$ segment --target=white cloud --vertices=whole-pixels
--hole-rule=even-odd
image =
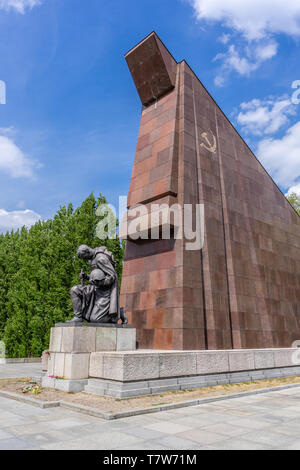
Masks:
[[[225,84],[225,77],[220,75],[217,75],[214,80],[215,85],[219,87],[223,87]]]
[[[295,193],[299,195],[300,197],[300,183],[299,183],[295,185],[291,187],[290,187],[286,195],[288,196]]]
[[[269,59],[273,58],[277,53],[278,49],[278,43],[272,40],[273,41],[271,41],[267,43],[262,43],[258,45],[258,46],[254,48],[254,54],[256,57],[258,62],[262,62]]]
[[[15,134],[16,132],[15,128],[13,127],[15,126],[12,126],[8,127],[4,127],[6,128],[0,127],[0,135],[11,136]]]
[[[273,38],[275,34],[284,34],[294,37],[300,37],[300,0],[191,0],[187,0],[194,8],[197,20],[201,22],[218,22],[228,30],[219,37],[219,41],[228,46],[227,51],[223,54],[218,54],[216,59],[222,59],[223,63],[215,80],[216,86],[223,86],[233,70],[243,76],[248,76],[255,71],[266,61],[276,56],[278,49],[278,44]],[[235,41],[233,46],[233,36],[239,36]],[[231,38],[232,44],[228,44]]]
[[[261,141],[258,145],[258,149],[257,154],[267,171],[271,174],[275,181],[285,189],[297,185],[300,175],[300,121],[288,129],[288,130],[282,139],[276,139],[268,138]]]
[[[232,35],[223,33],[222,36],[219,37],[219,41],[224,44],[227,44],[230,40],[231,36]]]
[[[0,171],[4,172],[10,176],[14,178],[34,178],[34,168],[37,168],[39,165],[34,161],[25,155],[19,147],[15,144],[13,140],[6,135],[0,135]]]
[[[268,41],[263,41],[259,44],[253,43],[240,52],[237,49],[235,45],[229,45],[227,52],[218,54],[214,59],[214,61],[222,60],[222,65],[218,75],[215,80],[215,84],[218,86],[223,86],[232,70],[236,71],[239,75],[248,76],[254,71],[258,69],[264,61],[269,60],[277,54],[278,44],[273,40]]]
[[[0,9],[7,10],[5,11],[14,10],[19,13],[24,14],[27,8],[28,9],[32,9],[32,8],[41,4],[42,0],[0,0]]]
[[[227,53],[222,54],[218,54],[213,60],[216,61],[221,59],[223,62],[223,72],[227,71],[232,69],[236,71],[241,75],[249,75],[249,73],[253,71],[258,67],[258,63],[252,63],[246,58],[240,56],[234,45],[230,45],[228,49]]]
[[[300,2],[296,0],[202,0],[189,0],[195,10],[198,20],[202,20],[220,22],[224,25],[242,34],[248,41],[261,39],[272,34],[283,33],[294,36],[300,36]]]
[[[13,211],[9,212],[3,209],[0,209],[0,232],[4,232],[18,229],[24,226],[29,227],[41,219],[40,215],[35,212],[31,210],[17,211]]]
[[[241,110],[237,117],[238,124],[242,126],[242,130],[247,133],[251,133],[255,135],[272,134],[278,131],[283,126],[289,123],[289,115],[296,115],[295,107],[287,97],[281,97],[277,98],[271,97],[264,100],[254,99],[249,102],[245,102],[240,105]]]

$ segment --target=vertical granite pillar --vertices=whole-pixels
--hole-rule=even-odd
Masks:
[[[140,128],[128,200],[128,208],[142,203],[148,208],[154,204],[174,205],[204,204],[204,244],[201,250],[187,250],[187,240],[172,237],[168,240],[127,240],[120,302],[126,307],[130,322],[136,330],[139,348],[179,350],[290,347],[294,340],[300,339],[300,218],[185,61],[178,64],[154,32],[125,56],[143,106]]]

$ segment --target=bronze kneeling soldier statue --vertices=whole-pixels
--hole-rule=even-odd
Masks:
[[[71,299],[75,318],[67,323],[82,323],[84,320],[91,323],[109,323],[116,324],[121,318],[122,324],[127,324],[128,320],[125,314],[124,309],[120,308],[119,301],[118,276],[115,267],[115,262],[112,253],[108,251],[106,247],[93,248],[83,245],[78,248],[77,254],[79,258],[84,260],[89,261],[91,272],[88,276],[83,270],[80,275],[81,281],[81,285],[74,286],[71,290]],[[85,286],[85,281],[89,282]]]

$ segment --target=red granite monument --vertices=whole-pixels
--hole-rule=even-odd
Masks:
[[[154,31],[125,56],[142,103],[141,121],[128,200],[129,209],[140,203],[148,207],[152,204],[193,204],[204,204],[204,246],[197,250],[186,250],[186,239],[135,240],[128,238],[126,250],[121,293],[121,305],[125,306],[131,324],[136,330],[139,349],[200,350],[271,348],[291,347],[293,342],[300,339],[300,218],[263,167],[185,61],[177,63]]]

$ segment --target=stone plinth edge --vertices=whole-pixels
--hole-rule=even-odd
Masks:
[[[91,328],[100,328],[98,327],[105,328],[131,328],[131,325],[127,324],[123,324],[103,323],[105,324],[99,323],[59,323],[55,324],[55,327],[66,328],[74,327],[79,328],[87,327]]]

